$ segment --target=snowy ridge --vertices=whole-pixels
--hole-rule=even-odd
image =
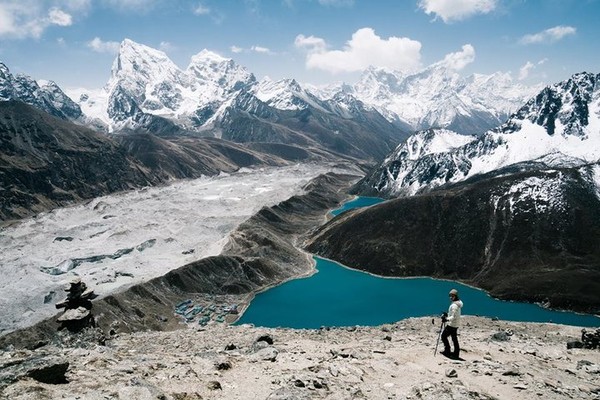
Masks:
[[[431,129],[426,131],[422,131],[415,134],[408,138],[406,142],[398,146],[392,155],[383,162],[387,162],[404,157],[408,160],[416,160],[428,154],[441,153],[446,152],[476,140],[476,137],[462,135],[447,129]]]
[[[272,107],[281,110],[301,110],[306,109],[309,105],[322,111],[327,112],[316,97],[301,87],[295,79],[285,79],[274,81],[267,77],[255,85],[251,91],[258,99]]]
[[[360,81],[353,86],[341,83],[321,87],[303,86],[293,79],[272,80],[267,77],[258,83],[253,74],[229,59],[207,50],[193,56],[186,70],[179,69],[164,52],[124,39],[113,66],[111,77],[102,94],[74,90],[73,97],[79,99],[82,109],[93,119],[102,120],[113,132],[125,127],[133,128],[149,120],[144,115],[165,117],[186,130],[201,131],[218,127],[218,120],[224,115],[223,104],[236,104],[232,99],[246,91],[271,108],[281,110],[298,111],[311,107],[346,118],[353,118],[365,110],[377,112],[404,130],[427,129],[431,127],[444,127],[466,134],[480,134],[502,122],[537,90],[515,84],[509,74],[475,75],[464,78],[439,62],[417,73],[408,74],[371,67],[363,75]]]
[[[18,100],[43,110],[51,115],[76,122],[82,123],[82,111],[78,105],[58,87],[58,85],[52,81],[36,81],[32,77],[22,74],[13,75],[5,64],[0,62],[0,101]]]
[[[478,134],[497,126],[536,92],[540,88],[528,88],[514,83],[509,74],[497,73],[490,75],[475,74],[464,78],[452,70],[438,63],[411,74],[379,68],[371,67],[364,72],[359,82],[351,87],[341,84],[315,89],[315,93],[322,99],[331,99],[336,92],[351,93],[366,105],[374,108],[390,121],[410,125],[415,131],[434,127],[444,127],[468,134]]]
[[[81,88],[66,89],[67,94],[71,99],[75,99],[82,110],[83,114],[93,121],[97,121],[105,127],[110,123],[110,118],[108,115],[108,103],[109,95],[105,89],[97,89],[93,90]]]
[[[110,79],[102,90],[75,89],[70,91],[71,96],[77,99],[85,113],[91,118],[102,121],[110,132],[125,128],[134,128],[146,121],[145,115],[153,115],[167,118],[186,128],[202,125],[210,118],[220,106],[241,90],[255,82],[254,76],[232,60],[206,50],[194,55],[185,71],[181,69],[163,52],[127,39],[121,43],[119,54],[114,61]]]
[[[600,164],[596,164],[598,165],[593,166],[592,171],[593,182],[594,182],[596,189],[596,193],[599,199],[600,199]]]
[[[416,134],[389,156],[369,179],[369,186],[388,196],[409,195],[447,183],[456,182],[514,164],[533,161],[556,166],[574,166],[597,162],[600,158],[600,91],[597,85],[599,76],[584,73],[575,75],[569,80],[547,87],[512,116],[506,123],[476,139],[463,139],[464,143],[454,147],[451,143],[457,143],[457,136],[447,138],[448,131],[432,130]],[[428,150],[448,140],[450,144],[440,145],[437,152]]]

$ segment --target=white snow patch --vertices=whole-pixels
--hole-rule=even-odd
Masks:
[[[535,212],[539,214],[552,210],[556,210],[561,208],[563,204],[562,174],[558,174],[556,178],[548,178],[531,177],[515,184],[507,191],[506,196],[508,197],[511,213],[514,214],[516,210],[527,210],[525,202],[535,209]],[[519,207],[515,208],[518,203]]]
[[[596,188],[596,192],[599,199],[600,199],[600,165],[594,165],[592,168],[593,178]]]
[[[502,144],[490,152],[472,159],[472,166],[467,176],[468,177],[487,172],[506,166],[525,161],[538,159],[546,155],[554,153],[561,153],[567,156],[579,158],[587,162],[594,162],[600,159],[600,130],[590,133],[587,138],[570,135],[548,135],[544,127],[533,123],[527,120],[523,120],[519,131],[509,134],[504,134],[489,132],[485,135],[494,140],[502,140]]]
[[[461,147],[475,140],[475,136],[462,135],[450,130],[444,129],[435,129],[432,136],[429,131],[421,131],[409,137],[405,143],[399,145],[393,153],[389,157],[385,159],[384,163],[388,163],[399,158],[401,153],[408,152],[408,160],[416,160],[426,155],[440,153],[448,152],[456,148]]]
[[[110,124],[110,119],[107,112],[109,95],[104,89],[71,88],[65,90],[65,93],[75,102],[79,105],[84,115],[92,119],[97,119],[108,125]]]

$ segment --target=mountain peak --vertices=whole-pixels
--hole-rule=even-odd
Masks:
[[[460,143],[459,147],[433,146],[443,151],[429,152],[432,137],[415,134],[402,145],[369,177],[367,186],[391,196],[412,194],[451,182],[455,182],[517,164],[529,164],[542,161],[557,166],[596,163],[600,160],[600,89],[597,84],[600,79],[600,75],[580,73],[565,81],[546,87],[530,100],[498,128],[487,132],[476,139],[468,138],[462,144],[454,138],[438,142],[443,143]]]
[[[129,39],[124,39],[121,43],[118,54],[112,66],[112,76],[115,77],[122,74],[130,74],[143,75],[147,77],[153,76],[157,70],[162,70],[166,72],[177,70],[179,69],[169,58],[164,52],[133,41]]]
[[[13,75],[5,64],[0,62],[0,100],[4,101],[15,100],[31,105],[52,115],[63,119],[76,120],[80,118],[82,114],[80,107],[69,98],[60,88],[57,84],[52,81],[48,81],[40,80],[39,82],[27,75],[20,73]]]
[[[191,64],[204,63],[224,63],[222,62],[233,61],[229,58],[226,58],[222,56],[215,52],[211,51],[207,49],[203,49],[203,50],[191,57]]]
[[[237,90],[256,81],[255,76],[245,68],[237,63],[232,59],[224,57],[210,50],[205,49],[192,57],[186,72],[204,85],[216,85],[228,91],[233,90]]]
[[[590,135],[598,136],[591,124],[595,126],[597,119],[596,115],[599,105],[596,99],[598,91],[597,84],[600,80],[600,75],[584,72],[572,75],[569,79],[546,87],[542,90],[515,113],[511,117],[505,124],[497,129],[502,132],[508,133],[520,130],[524,122],[528,121],[544,128],[549,136],[558,135],[568,136],[571,135],[586,138]]]
[[[4,63],[0,62],[0,77],[2,77],[8,75],[10,73],[9,69]]]

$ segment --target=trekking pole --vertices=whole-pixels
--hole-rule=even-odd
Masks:
[[[435,356],[438,348],[441,335],[442,332],[445,324],[445,322],[442,318],[442,322],[438,336],[434,353],[434,358]]]

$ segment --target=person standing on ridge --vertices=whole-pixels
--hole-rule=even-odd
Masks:
[[[460,325],[461,314],[461,310],[463,306],[463,302],[459,298],[457,289],[452,289],[449,293],[451,304],[450,304],[447,317],[443,315],[442,322],[447,322],[447,324],[443,331],[441,338],[444,345],[443,355],[455,359],[459,359],[460,351],[457,335],[457,331]],[[454,349],[453,353],[450,350],[450,345],[448,339],[449,335],[452,339]]]

